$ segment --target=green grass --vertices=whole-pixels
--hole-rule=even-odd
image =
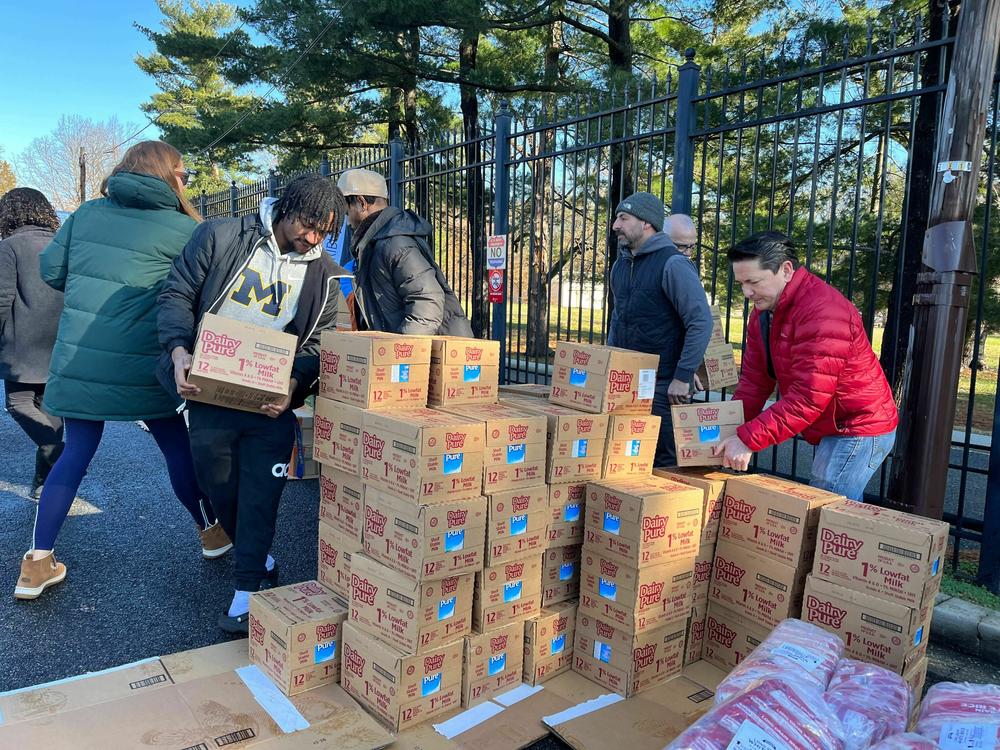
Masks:
[[[1000,610],[1000,597],[986,589],[967,580],[958,578],[953,573],[945,573],[942,578],[941,593],[968,601],[993,610]]]

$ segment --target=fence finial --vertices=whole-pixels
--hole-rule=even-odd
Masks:
[[[685,50],[684,54],[686,63],[694,63],[695,53],[695,48],[690,47]]]

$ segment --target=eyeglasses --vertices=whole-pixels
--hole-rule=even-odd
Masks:
[[[692,251],[699,246],[697,242],[693,243],[675,243],[676,248],[681,252]]]
[[[179,177],[183,186],[187,186],[191,178],[197,175],[197,171],[190,169],[186,169],[182,171],[175,170],[175,174]]]

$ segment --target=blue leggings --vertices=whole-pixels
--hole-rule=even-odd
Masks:
[[[82,481],[95,454],[103,434],[104,422],[67,418],[63,421],[65,448],[45,481],[36,516],[33,543],[33,549],[47,550],[52,549]],[[165,459],[171,484],[175,494],[202,530],[216,521],[210,502],[198,488],[191,452],[187,428],[183,417],[179,415],[171,418],[147,420],[145,422]]]

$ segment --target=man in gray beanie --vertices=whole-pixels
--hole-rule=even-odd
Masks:
[[[610,281],[614,307],[609,326],[608,345],[660,355],[660,360],[652,412],[662,418],[660,432],[654,464],[658,467],[677,465],[669,405],[689,402],[693,388],[694,375],[703,359],[712,332],[712,320],[705,293],[693,263],[679,251],[663,231],[665,208],[657,196],[639,191],[618,204],[612,228],[618,239],[620,253],[611,270]]]

